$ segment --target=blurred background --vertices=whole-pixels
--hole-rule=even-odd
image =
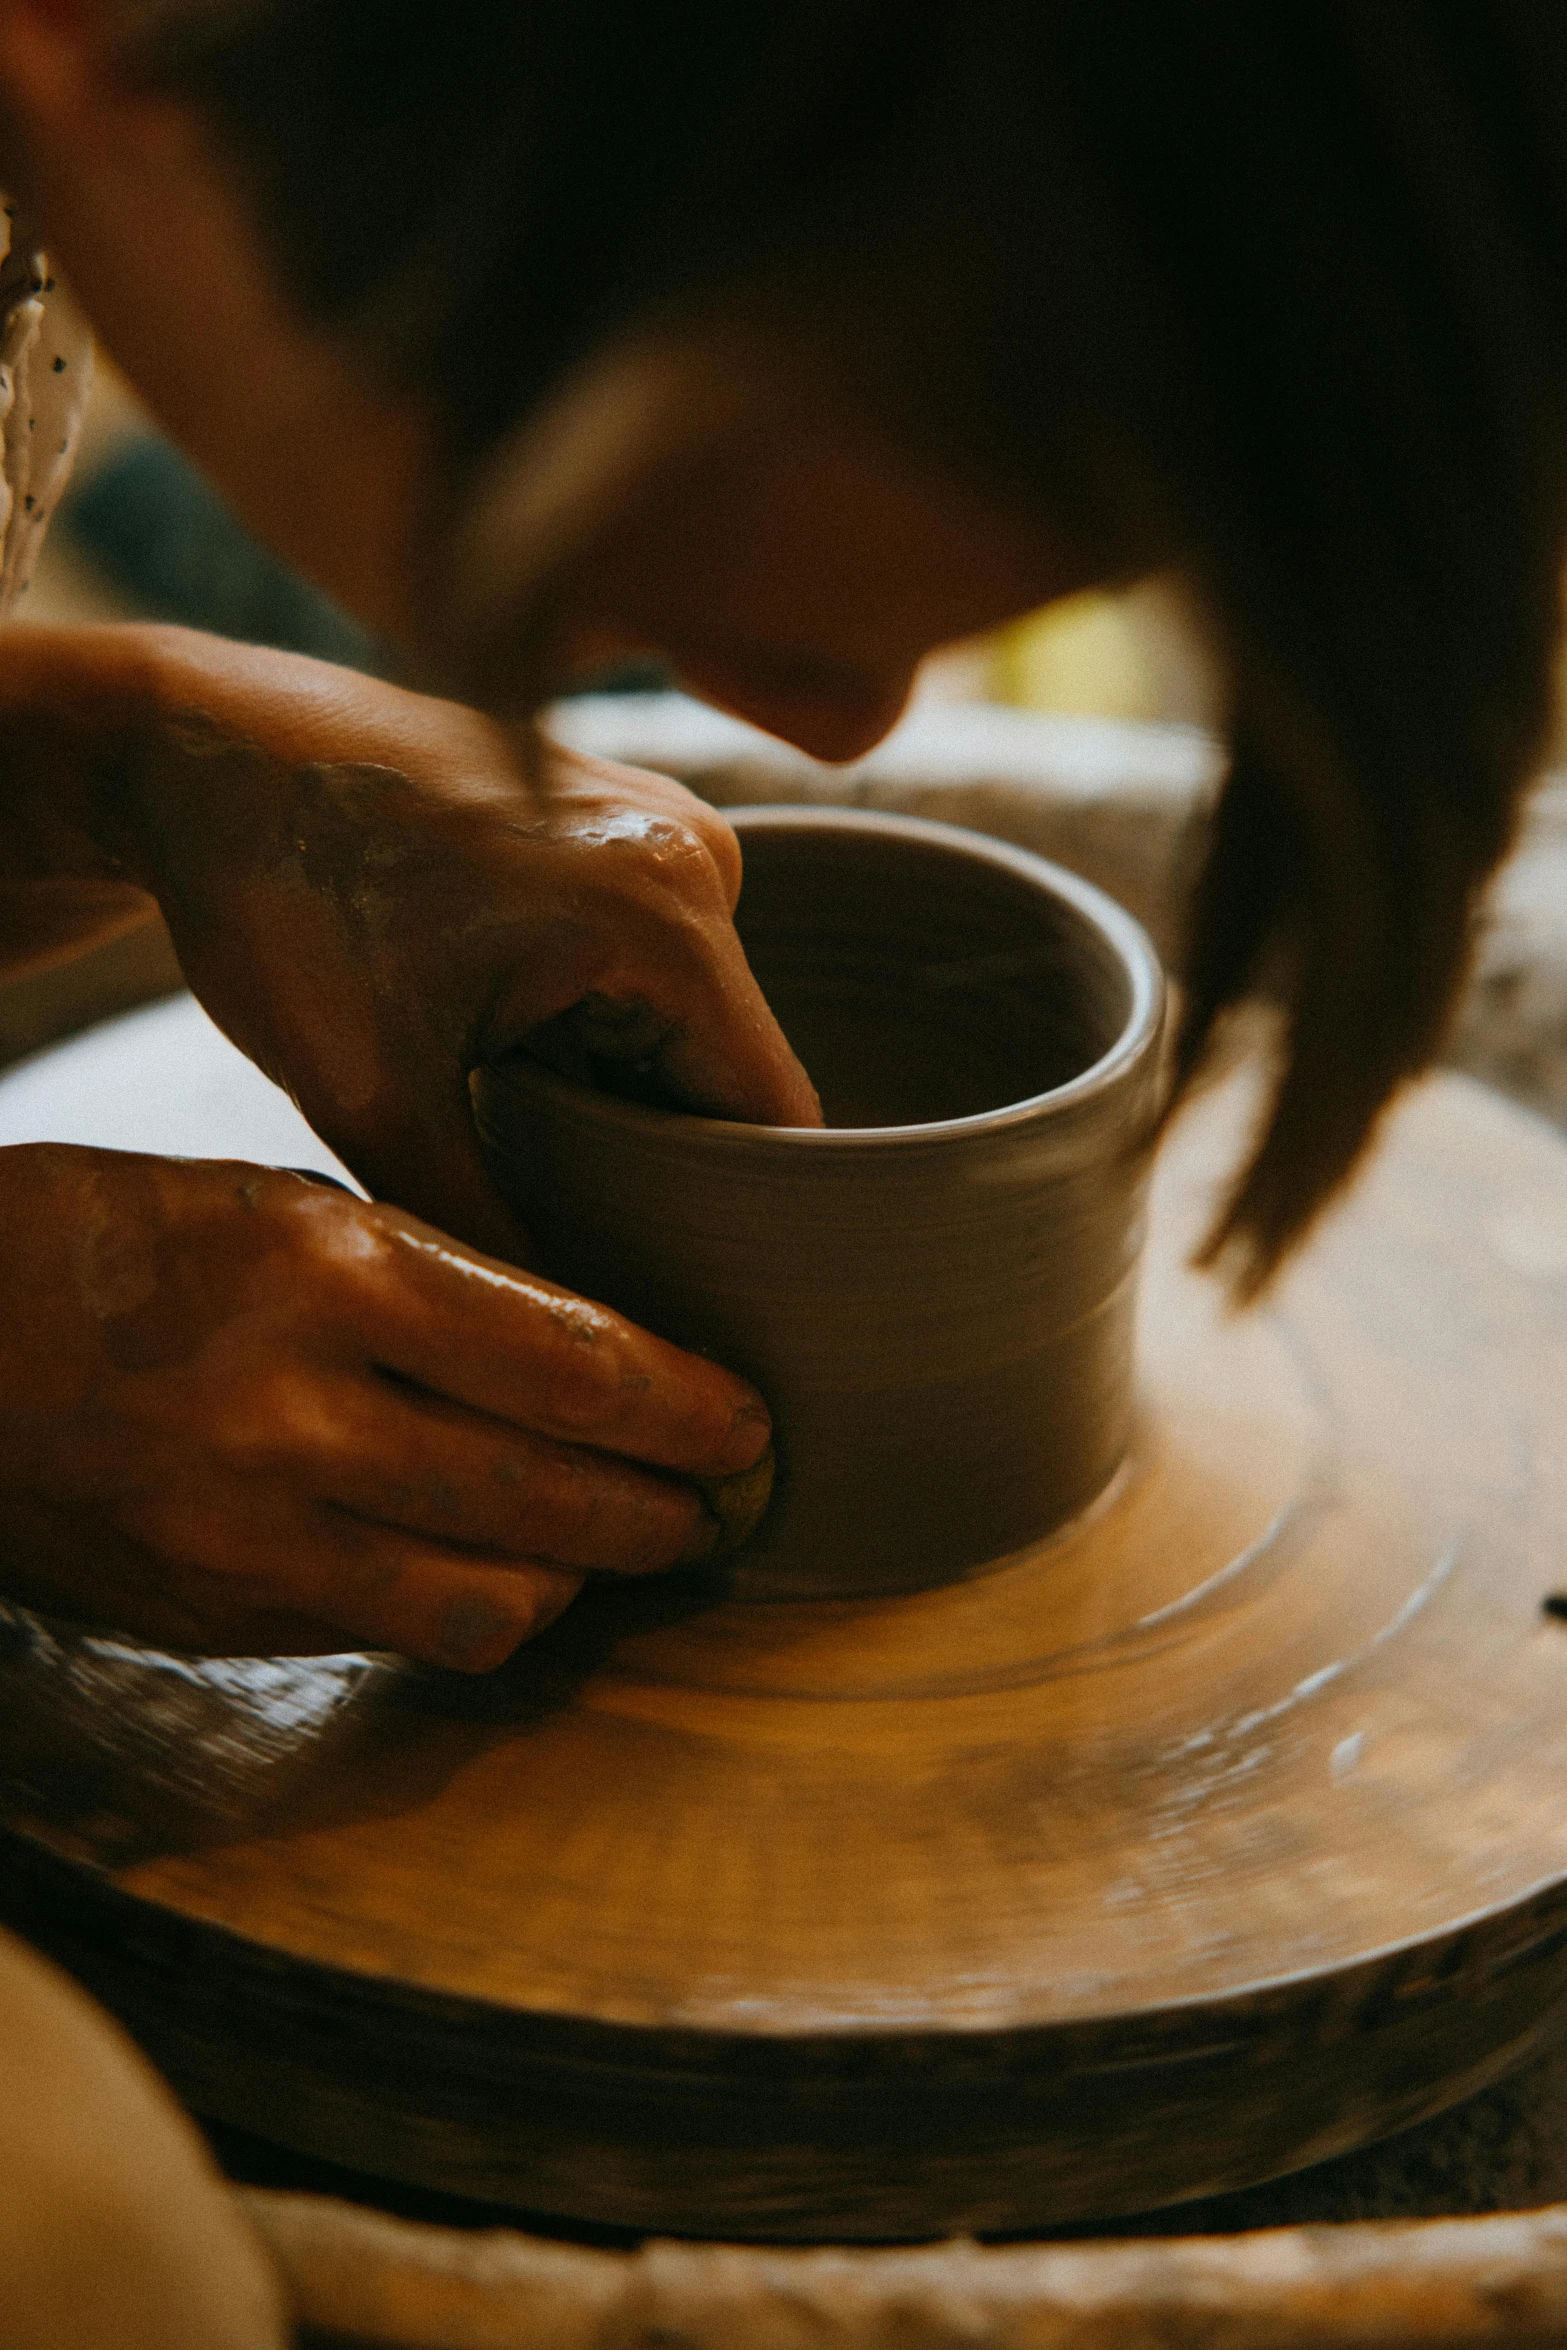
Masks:
[[[1219,679],[1175,585],[1153,580],[1122,594],[1085,593],[930,660],[920,678],[916,723],[891,746],[896,791],[873,753],[853,786],[877,803],[970,822],[974,788],[1016,824],[1021,780],[1032,828],[1024,843],[1090,874],[1139,913],[1168,952],[1177,946],[1187,879],[1197,869],[1221,764]],[[159,434],[113,371],[101,362],[74,478],[16,623],[156,617],[389,675],[395,667],[382,646],[245,536],[198,475]],[[1567,733],[1559,716],[1547,770],[1525,813],[1520,846],[1487,896],[1474,971],[1448,1056],[1567,1124]],[[625,699],[671,682],[645,666],[588,682],[598,696],[561,709],[559,732],[605,757],[646,758],[651,723],[662,764],[719,800],[816,796],[823,777],[795,754],[752,753],[758,738],[687,703]],[[76,960],[29,971],[0,985],[0,1070],[119,1010],[175,992],[182,981],[163,925],[154,920]],[[1558,670],[1558,713],[1567,707],[1567,670]]]
[[[365,632],[264,552],[235,524],[199,474],[160,435],[120,379],[100,356],[87,424],[70,491],[51,528],[37,574],[17,618],[38,622],[155,617],[384,673],[392,666]],[[1090,593],[1064,600],[1045,613],[931,660],[921,680],[922,695],[948,701],[989,701],[1032,709],[1171,723],[1210,724],[1218,714],[1215,682],[1196,631],[1170,586],[1152,581],[1123,594]],[[665,681],[641,668],[591,682],[597,690],[645,690]]]

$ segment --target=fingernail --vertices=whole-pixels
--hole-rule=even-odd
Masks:
[[[732,1418],[724,1450],[737,1472],[747,1472],[755,1465],[770,1444],[772,1432],[771,1416],[761,1397],[753,1393],[749,1400],[738,1408]]]
[[[752,1536],[763,1518],[772,1495],[776,1466],[775,1454],[770,1442],[752,1466],[726,1477],[694,1480],[708,1516],[703,1547],[688,1556],[711,1560],[728,1557]]]
[[[445,1668],[475,1675],[490,1672],[509,1660],[519,1646],[538,1635],[561,1614],[580,1587],[581,1578],[562,1575],[531,1595],[533,1604],[525,1610],[501,1605],[487,1596],[464,1594],[450,1603],[442,1616],[436,1648],[431,1660]]]
[[[431,1661],[451,1670],[477,1674],[493,1670],[506,1660],[532,1629],[531,1621],[520,1620],[515,1610],[501,1607],[487,1597],[465,1594],[451,1601],[443,1612]]]

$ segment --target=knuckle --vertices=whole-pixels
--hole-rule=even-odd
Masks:
[[[551,1419],[572,1433],[585,1433],[602,1427],[615,1413],[621,1390],[620,1348],[612,1318],[586,1301],[566,1298],[551,1301],[545,1313],[541,1347]]]
[[[731,909],[739,893],[743,861],[741,845],[735,829],[715,812],[711,812],[701,829],[702,844],[713,866]]]
[[[583,1557],[599,1567],[632,1571],[671,1565],[685,1552],[701,1510],[693,1491],[628,1463],[600,1462],[586,1465],[576,1492],[569,1497],[573,1538]]]
[[[632,831],[622,834],[615,845],[621,860],[665,894],[708,899],[722,887],[725,877],[726,841],[738,872],[739,852],[733,831],[716,816],[709,821],[695,816],[661,814],[643,818]]]
[[[550,1450],[538,1450],[524,1460],[504,1458],[495,1463],[494,1479],[506,1492],[515,1536],[535,1555],[556,1565],[568,1561],[581,1568],[632,1569],[673,1563],[689,1542],[698,1508],[693,1492],[627,1461],[564,1443]]]
[[[400,1538],[390,1534],[384,1526],[359,1519],[345,1509],[332,1507],[325,1513],[331,1557],[331,1598],[334,1606],[371,1614],[398,1599],[409,1579],[409,1560]]]
[[[327,1275],[336,1274],[348,1279],[362,1277],[365,1268],[378,1266],[387,1252],[384,1238],[362,1202],[309,1190],[291,1199],[288,1226],[289,1244],[298,1261]]]
[[[670,1565],[685,1556],[702,1527],[704,1513],[695,1492],[671,1485],[663,1488],[659,1499],[645,1512],[632,1564],[654,1566]]]
[[[212,1403],[209,1430],[215,1448],[233,1468],[249,1475],[274,1473],[297,1465],[327,1449],[331,1436],[330,1417],[315,1382],[294,1366],[272,1370],[238,1383]]]
[[[394,1274],[394,1252],[381,1218],[364,1203],[323,1199],[300,1202],[289,1222],[288,1277],[294,1287],[339,1318],[355,1324],[383,1297]]]

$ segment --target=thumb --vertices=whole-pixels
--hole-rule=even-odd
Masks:
[[[661,1078],[670,1095],[687,1108],[716,1116],[778,1126],[819,1127],[824,1123],[821,1104],[815,1087],[777,1021],[752,981],[752,1000],[730,1007],[728,1018],[695,1017],[669,1027],[654,1058]]]
[[[566,1021],[573,1043],[609,1076],[605,1063],[633,1068],[644,1081],[633,1089],[697,1113],[767,1125],[821,1127],[823,1120],[819,1097],[752,974],[737,936],[726,926],[717,935],[686,943],[686,955],[676,962],[666,954],[653,973],[628,973],[605,983],[574,1006]]]

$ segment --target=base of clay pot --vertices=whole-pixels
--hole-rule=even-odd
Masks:
[[[0,1658],[4,1915],[56,1952],[126,2019],[199,2110],[359,2170],[580,2219],[721,2236],[869,2238],[1058,2225],[1249,2184],[1403,2127],[1484,2084],[1559,2028],[1567,2000],[1567,1628],[1542,1611],[1567,1539],[1559,1418],[1567,1383],[1567,1149],[1543,1128],[1461,1080],[1439,1080],[1405,1104],[1369,1177],[1262,1314],[1237,1319],[1182,1265],[1247,1114],[1233,1092],[1189,1114],[1160,1166],[1144,1302],[1141,1430],[1117,1484],[1074,1528],[955,1587],[857,1603],[737,1603],[689,1583],[594,1594],[503,1674],[472,1684],[373,1659],[192,1663],[11,1618]]]

